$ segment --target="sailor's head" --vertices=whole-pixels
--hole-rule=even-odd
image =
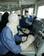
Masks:
[[[18,18],[21,19],[21,15],[19,14],[18,13]]]
[[[1,20],[2,24],[4,25],[5,23],[5,26],[8,22],[8,18],[9,14],[10,13],[6,12],[2,15]]]
[[[8,19],[9,23],[17,26],[18,24],[19,26],[19,19],[16,13],[13,13],[9,15]]]
[[[28,10],[25,10],[25,16],[27,17],[29,14]]]

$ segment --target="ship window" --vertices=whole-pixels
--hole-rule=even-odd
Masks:
[[[39,6],[38,9],[37,17],[41,19],[44,19],[44,6]]]
[[[28,10],[29,14],[29,15],[33,15],[33,9],[35,8],[28,8],[23,10],[23,15],[25,15],[25,10]]]

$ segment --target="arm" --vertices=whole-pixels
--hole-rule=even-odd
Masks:
[[[11,33],[10,31],[6,30],[7,31],[3,33],[3,36],[4,40],[3,40],[5,44],[5,45],[11,52],[16,53],[20,53],[21,51],[20,46],[16,45],[14,38]]]
[[[29,35],[27,41],[23,43],[20,44],[22,51],[26,49],[28,47],[29,47],[30,44],[35,40],[33,35]]]

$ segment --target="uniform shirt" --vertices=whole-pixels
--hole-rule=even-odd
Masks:
[[[28,18],[27,16],[26,22],[27,24],[32,25],[33,19],[32,15],[31,17],[30,15]]]
[[[21,48],[20,50],[21,47],[18,45],[16,45],[14,36],[13,35],[10,29],[8,29],[10,28],[6,26],[2,31],[1,34],[1,42],[3,43],[2,48],[4,44],[4,48],[2,50],[1,48],[0,51],[1,53],[1,49],[3,53],[4,51],[6,54],[6,50],[7,52],[10,51],[14,53],[16,53],[16,54],[21,52]]]

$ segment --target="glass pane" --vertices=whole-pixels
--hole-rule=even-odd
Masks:
[[[33,15],[33,9],[35,8],[28,8],[23,10],[23,15],[25,15],[25,10],[28,10],[29,15]]]
[[[44,6],[39,6],[38,9],[37,17],[41,19],[43,19],[44,17]]]
[[[33,15],[33,8],[29,8],[29,15]]]

